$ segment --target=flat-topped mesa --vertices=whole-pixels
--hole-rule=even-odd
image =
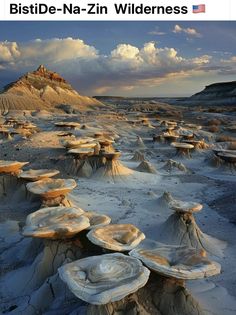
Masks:
[[[222,249],[225,247],[225,243],[210,236],[202,232],[198,226],[195,220],[193,213],[202,210],[202,205],[198,203],[194,202],[184,201],[173,199],[168,202],[169,209],[174,210],[174,214],[170,215],[166,221],[160,226],[157,237],[158,241],[162,242],[166,244],[177,245],[186,245],[197,249],[204,250],[209,253],[216,256],[222,257],[223,255]]]
[[[66,198],[67,194],[75,188],[77,184],[76,183],[74,179],[60,179],[44,178],[44,179],[30,183],[26,184],[27,189],[32,193],[40,196],[42,203],[41,208],[45,207],[60,206],[66,206],[70,207],[74,205]]]

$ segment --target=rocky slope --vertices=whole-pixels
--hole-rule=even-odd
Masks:
[[[49,110],[60,104],[67,104],[71,105],[75,108],[81,110],[87,109],[102,105],[102,103],[93,98],[85,96],[81,96],[78,92],[74,90],[70,84],[58,74],[47,69],[41,64],[36,71],[26,74],[15,82],[11,83],[5,87],[3,93],[0,94],[0,111],[4,112],[10,110],[30,110],[45,109]]]
[[[191,104],[196,104],[219,105],[236,105],[236,81],[231,81],[233,82],[227,82],[217,83],[206,86],[204,90],[200,92],[195,94],[185,101]]]

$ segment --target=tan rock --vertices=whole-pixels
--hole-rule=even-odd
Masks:
[[[127,251],[132,249],[138,245],[146,236],[137,228],[131,224],[111,224],[106,226],[98,228],[92,229],[87,235],[88,239],[93,243],[104,248],[116,251]]]
[[[118,253],[110,254],[89,257],[64,265],[58,269],[61,279],[66,282],[72,292],[79,298],[91,304],[95,304],[99,305],[120,300],[131,293],[135,292],[140,288],[145,285],[148,279],[150,272],[138,259]]]

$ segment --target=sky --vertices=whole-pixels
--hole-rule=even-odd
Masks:
[[[16,80],[25,73],[36,69],[40,64],[44,64],[47,68],[60,74],[71,83],[73,87],[82,94],[87,95],[147,96],[174,97],[189,96],[201,90],[207,85],[217,82],[230,81],[236,80],[236,22],[152,22],[53,22],[6,22],[0,21],[0,89],[10,82]]]

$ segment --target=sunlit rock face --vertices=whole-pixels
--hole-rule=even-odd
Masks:
[[[87,236],[90,241],[95,244],[104,248],[116,251],[127,251],[132,249],[138,245],[146,236],[137,228],[131,224],[112,224],[106,226],[93,229],[89,232]]]
[[[207,277],[215,275],[220,273],[221,268],[219,264],[210,260],[206,258],[206,252],[185,246],[176,246],[166,245],[162,244],[152,248],[145,248],[143,245],[143,248],[135,249],[130,252],[130,255],[139,259],[152,270],[158,273],[171,278],[183,280],[192,279],[198,279]]]
[[[17,110],[25,109],[29,110],[42,109],[50,109],[60,104],[69,104],[78,109],[83,109],[88,108],[91,106],[99,106],[103,104],[93,98],[82,96],[76,91],[72,87],[65,79],[58,74],[47,69],[41,64],[37,70],[24,75],[16,81],[6,86],[4,90],[0,95],[0,111]]]
[[[37,181],[43,179],[52,177],[57,175],[58,173],[59,175],[59,171],[57,170],[44,169],[36,170],[30,169],[30,170],[20,173],[18,177],[24,179],[28,181]]]
[[[63,239],[70,238],[90,226],[89,219],[83,215],[84,211],[79,208],[57,207],[52,207],[48,208],[43,208],[37,211],[32,213],[28,216],[26,220],[26,224],[23,230],[23,235],[25,236],[38,238],[57,239]]]
[[[118,253],[110,254],[89,257],[64,265],[58,269],[61,279],[66,282],[72,292],[79,298],[91,304],[99,305],[120,300],[129,294],[134,292],[145,285],[148,279],[150,272],[138,259]]]

